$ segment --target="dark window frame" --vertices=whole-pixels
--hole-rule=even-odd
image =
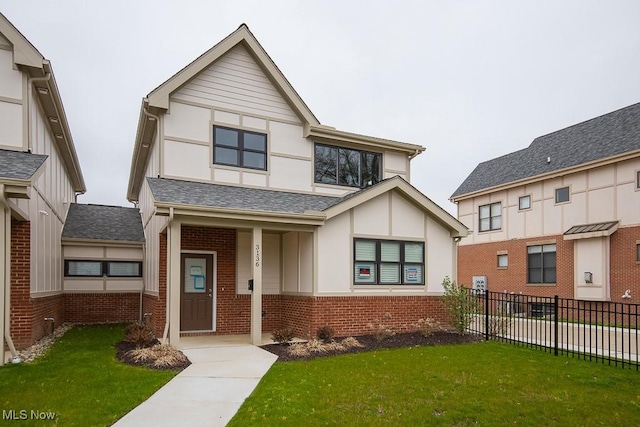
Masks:
[[[519,211],[527,210],[531,209],[531,195],[523,195],[525,196],[520,196],[518,200],[518,207]],[[522,206],[522,202],[523,200],[527,200],[528,202],[528,206],[524,207]]]
[[[640,264],[640,243],[636,243],[636,262]]]
[[[479,206],[478,213],[478,226],[479,232],[485,232],[501,230],[502,228],[502,202],[495,202]],[[490,208],[489,209],[489,216],[485,217],[481,216],[482,208],[486,207]],[[493,206],[499,205],[499,215],[493,215]],[[483,227],[482,222],[483,219],[489,219],[489,228]],[[500,226],[494,226],[494,219],[500,218]]]
[[[498,253],[497,256],[496,260],[497,264],[496,264],[498,269],[507,269],[509,265],[508,256],[508,254],[504,253]],[[506,260],[506,264],[504,265],[500,265],[500,259],[503,258]]]
[[[213,149],[212,160],[213,164],[257,170],[268,171],[268,139],[267,134],[255,131],[234,128],[225,126],[213,125]],[[238,142],[237,146],[226,145],[226,144],[216,142],[216,129],[221,129],[236,132],[238,136]],[[245,135],[249,134],[264,137],[265,144],[264,151],[251,148],[245,148]],[[245,165],[243,153],[254,153],[264,155],[264,168],[261,168]],[[221,148],[236,151],[236,163],[224,162],[216,159],[216,148]]]
[[[639,170],[637,171],[636,172],[636,187],[635,185],[636,190],[640,190],[640,170]]]
[[[539,285],[542,284],[557,284],[557,244],[547,244],[531,245],[527,246],[527,284]],[[532,280],[532,274],[534,271],[538,276],[539,274],[540,280]],[[540,252],[530,253],[530,248],[540,248]],[[553,252],[552,250],[545,251],[545,246],[554,246]],[[553,254],[553,258],[551,258],[550,254]],[[548,277],[552,275],[552,279]],[[535,266],[531,267],[533,263]],[[549,255],[546,258],[545,255]]]
[[[353,274],[352,279],[355,286],[424,286],[426,273],[425,268],[426,264],[425,259],[425,242],[417,241],[391,240],[381,239],[353,238]],[[357,282],[355,279],[355,267],[359,263],[373,264],[375,271],[375,282],[371,283],[363,282]],[[375,261],[365,260],[359,260],[356,258],[357,254],[356,247],[358,241],[369,242],[374,242],[376,246],[375,251]],[[398,262],[382,261],[382,243],[395,243],[399,244],[400,257]],[[381,264],[397,264],[399,271],[399,282],[381,282]],[[405,248],[407,244],[419,244],[422,249],[422,262],[406,261],[406,257]],[[421,267],[421,278],[420,282],[409,282],[405,280],[405,267],[416,265]]]
[[[555,204],[566,203],[570,202],[570,187],[568,186],[563,186],[565,187],[556,188],[555,190],[555,194],[554,201],[555,199]],[[559,192],[564,192],[565,189],[566,191],[566,200],[560,200],[560,196],[563,194]]]
[[[364,188],[382,181],[382,153],[332,145],[319,143],[314,143],[314,182],[320,184],[335,185],[359,188]],[[358,180],[356,184],[352,184],[341,182],[341,169],[340,165],[341,155],[341,150],[343,153],[350,152],[357,152],[359,155]],[[318,179],[318,169],[319,165],[317,152],[319,147],[331,150],[336,150],[334,163],[335,169],[335,179],[332,183]],[[364,170],[363,165],[368,164],[367,157],[369,154],[378,158],[377,165],[377,171],[372,171]],[[366,178],[372,178],[367,181]],[[327,176],[323,174],[322,176]]]
[[[106,260],[66,259],[64,259],[64,277],[82,277],[99,278],[103,277],[118,278],[141,278],[143,275],[143,265],[142,261],[134,261],[112,260],[104,261]],[[100,274],[98,275],[69,274],[69,265],[74,262],[100,263]],[[110,274],[110,265],[119,263],[138,264],[139,275],[114,275]]]

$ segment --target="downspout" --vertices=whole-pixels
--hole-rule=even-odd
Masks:
[[[142,265],[142,285],[140,293],[139,308],[139,322],[142,323],[144,319],[143,318],[143,295],[146,285],[146,276],[145,272],[146,268],[146,239],[144,244],[143,242],[142,249],[143,262]]]
[[[2,288],[4,304],[4,314],[0,320],[2,327],[2,332],[11,353],[13,363],[19,363],[20,359],[16,350],[10,334],[10,286],[10,255],[11,251],[10,246],[10,229],[11,225],[10,218],[10,210],[6,202],[4,191],[4,185],[0,183],[0,208],[2,211],[1,219],[4,223],[2,227],[3,231],[0,242],[3,246],[2,251],[4,254],[2,261],[4,265],[2,269],[3,274],[2,281]],[[4,341],[0,340],[2,344],[0,365],[4,365]]]
[[[170,291],[171,287],[169,284],[169,280],[171,276],[171,244],[170,246],[171,238],[171,224],[174,218],[174,208],[170,206],[169,213],[169,220],[167,228],[167,265],[166,292],[167,296],[166,300],[165,319],[165,326],[163,334],[163,338],[162,343],[165,344],[167,343],[167,338],[169,330],[170,312],[171,293]]]
[[[32,153],[32,142],[31,133],[30,118],[31,114],[30,109],[30,104],[32,99],[33,83],[36,82],[47,82],[47,90],[51,91],[50,90],[48,83],[51,77],[51,73],[45,71],[45,76],[41,77],[28,77],[27,88],[28,93],[27,98],[27,107],[28,105],[27,114],[27,128],[28,136],[27,140],[28,144],[28,151]]]

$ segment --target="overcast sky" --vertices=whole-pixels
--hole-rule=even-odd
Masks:
[[[347,131],[423,145],[427,150],[412,162],[412,184],[455,216],[455,206],[447,200],[478,163],[528,146],[534,138],[640,101],[640,1],[592,0],[558,1],[286,1],[67,1],[0,0],[0,10],[52,63],[88,189],[78,202],[130,206],[125,196],[141,98],[245,22],[321,123]]]

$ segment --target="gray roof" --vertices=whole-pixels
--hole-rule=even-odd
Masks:
[[[157,202],[175,204],[222,208],[263,212],[301,214],[308,210],[321,211],[341,202],[345,198],[262,189],[241,187],[225,185],[158,178],[147,178],[154,198]]]
[[[481,190],[591,162],[640,149],[640,103],[638,103],[535,139],[529,147],[479,164],[453,194],[452,198]],[[550,156],[550,162],[546,161]]]
[[[47,155],[34,154],[26,152],[13,151],[9,150],[0,150],[0,178],[26,180],[30,180],[35,173],[48,157]]]
[[[124,207],[74,203],[70,205],[62,235],[63,238],[134,242],[144,242],[145,240],[140,212],[137,208],[130,208]]]

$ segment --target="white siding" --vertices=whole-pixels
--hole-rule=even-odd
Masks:
[[[254,115],[271,117],[299,123],[299,119],[268,78],[244,47],[238,45],[176,92],[173,96],[176,99],[214,106],[224,109],[233,110]]]
[[[266,295],[280,294],[281,277],[280,236],[276,234],[271,234],[265,233],[263,236],[263,273],[262,292]],[[252,234],[249,232],[237,232],[237,294],[250,294],[247,284],[248,280],[252,278],[252,268],[251,261],[252,257],[251,244]]]

